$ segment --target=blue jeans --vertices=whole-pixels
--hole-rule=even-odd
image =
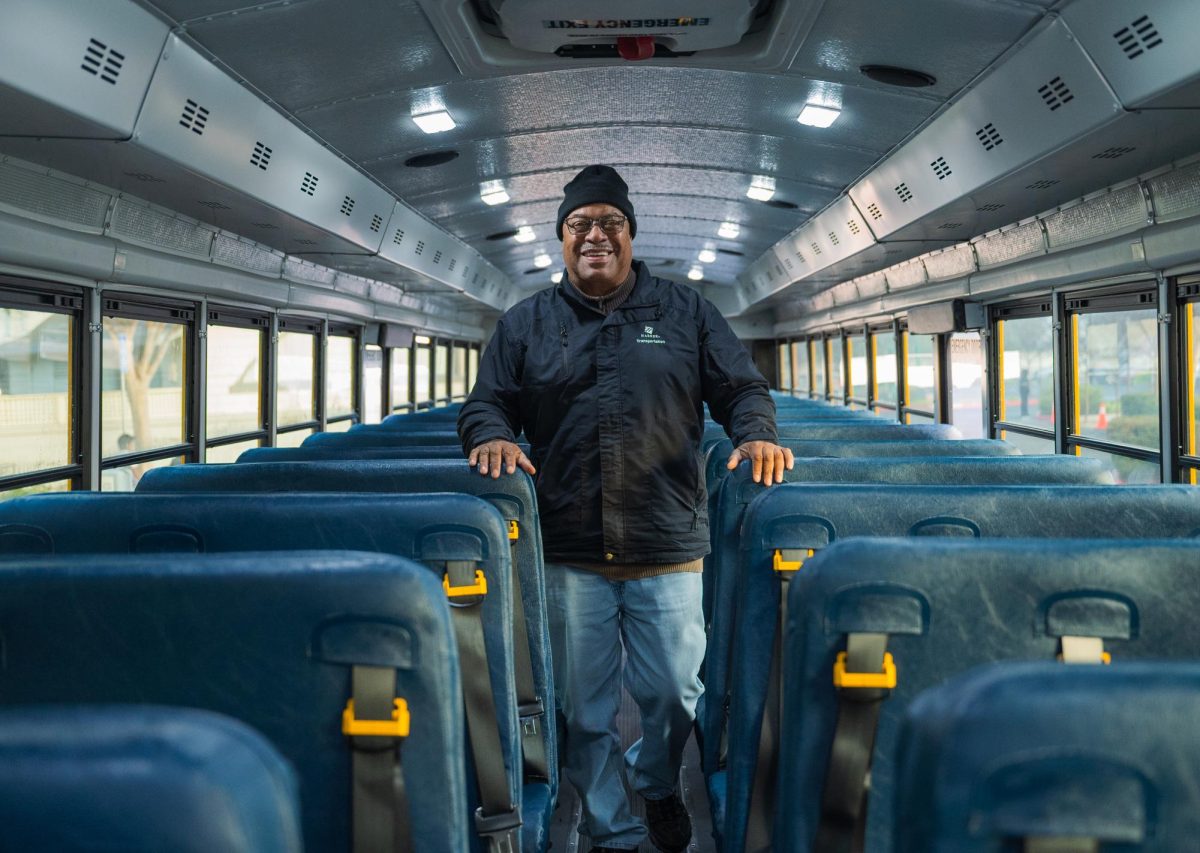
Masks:
[[[598,574],[557,564],[546,565],[546,586],[557,699],[566,719],[565,773],[580,795],[583,805],[580,831],[596,845],[635,849],[647,835],[646,827],[632,813],[621,775],[622,765],[616,718],[621,702],[621,677],[640,710],[642,737],[623,755],[630,788],[648,799],[661,799],[675,791],[683,750],[692,729],[696,705],[703,689],[698,674],[705,648],[701,600],[702,576],[698,573],[676,573],[635,581],[611,581]],[[622,645],[626,660],[622,674]]]

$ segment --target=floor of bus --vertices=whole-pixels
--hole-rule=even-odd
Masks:
[[[693,829],[692,840],[688,848],[689,853],[714,853],[716,848],[712,838],[711,816],[704,780],[700,768],[700,757],[694,735],[685,749],[680,776],[680,791],[691,817]],[[564,776],[561,783],[558,808],[553,816],[549,834],[549,849],[555,853],[587,853],[592,848],[589,839],[579,835],[580,801],[574,789]],[[624,747],[631,745],[640,735],[638,710],[632,698],[626,690],[618,716],[618,730]],[[640,797],[632,795],[631,800],[635,814],[644,819],[644,808]],[[637,850],[647,853],[655,853],[655,846],[646,840]]]

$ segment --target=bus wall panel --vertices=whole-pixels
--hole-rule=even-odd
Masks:
[[[0,9],[0,136],[67,136],[97,139],[129,139],[168,32],[167,25],[128,0],[89,0],[85,3],[54,3],[43,0],[7,0]]]

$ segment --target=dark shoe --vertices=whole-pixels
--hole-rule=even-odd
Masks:
[[[681,799],[673,793],[666,798],[655,800],[645,799],[645,807],[650,839],[657,848],[664,853],[681,853],[686,850],[691,839],[692,831],[689,815]]]

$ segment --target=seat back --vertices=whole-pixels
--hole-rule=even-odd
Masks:
[[[493,505],[472,496],[452,494],[420,495],[368,494],[273,494],[269,498],[256,494],[108,494],[74,493],[23,498],[0,504],[0,559],[17,554],[169,552],[284,551],[303,549],[347,549],[388,553],[423,562],[440,583],[451,563],[474,564],[484,575],[488,589],[478,606],[508,790],[515,808],[521,808],[521,759],[513,668],[511,559],[506,524]],[[468,808],[476,807],[474,785],[469,792]]]
[[[414,846],[421,851],[461,851],[467,843],[462,703],[449,614],[436,577],[424,566],[390,555],[324,551],[319,552],[216,554],[94,554],[7,560],[0,574],[0,629],[5,641],[5,666],[0,669],[0,705],[13,706],[72,703],[149,703],[205,709],[239,719],[264,735],[298,772],[305,847],[309,850],[349,851],[351,839],[351,749],[341,729],[342,714],[351,693],[351,668],[364,665],[395,670],[396,695],[407,701],[412,728],[400,747]],[[211,753],[218,741],[194,741],[176,757],[194,771],[212,762],[226,773],[249,777],[250,767],[224,751]],[[68,730],[53,733],[64,743],[87,732]],[[261,794],[226,807],[249,808]],[[90,792],[97,802],[118,788]],[[40,843],[11,849],[59,849]],[[185,733],[173,719],[163,727]],[[125,762],[121,776],[133,776]]]
[[[894,849],[905,853],[985,853],[1010,840],[1056,837],[1086,838],[1140,853],[1167,853],[1192,847],[1200,833],[1200,796],[1195,785],[1195,768],[1200,766],[1200,743],[1190,734],[1200,714],[1200,664],[1121,662],[1118,667],[1065,666],[1042,662],[997,664],[981,667],[921,693],[910,703],[899,728],[896,766],[897,812],[905,817],[893,827]]]
[[[402,431],[379,429],[365,429],[342,433],[334,432],[317,432],[305,439],[301,446],[308,447],[336,446],[341,447],[377,447],[451,445],[461,456],[461,444],[457,433],[452,430],[412,431]]]
[[[781,568],[810,551],[818,552],[838,540],[863,536],[1085,538],[1192,537],[1200,530],[1200,492],[1185,486],[1110,487],[1106,486],[907,486],[787,484],[754,499],[747,509],[742,531],[731,656],[729,742],[729,798],[726,825],[732,850],[738,848],[746,824],[753,773],[759,758],[758,741],[777,630],[781,585],[805,573],[776,570],[775,551],[779,551]]]
[[[810,560],[791,583],[785,646],[784,725],[778,802],[789,804],[776,812],[776,849],[808,850],[814,838],[840,700],[832,675],[835,658],[851,634],[873,633],[885,636],[897,675],[895,687],[883,697],[874,746],[865,849],[886,853],[892,849],[896,787],[895,743],[898,724],[910,702],[921,692],[982,663],[1000,660],[1054,660],[1071,637],[1092,638],[1111,654],[1115,671],[1138,659],[1193,658],[1200,654],[1200,633],[1195,630],[1194,614],[1200,605],[1200,544],[1194,541],[902,540],[843,540]],[[1071,721],[1080,730],[1061,745],[1090,739],[1093,749],[1168,721],[1154,716],[1125,718],[1133,723],[1114,730],[1093,722],[1082,712]],[[1038,781],[1020,771],[1004,777],[1008,786]],[[1004,726],[988,733],[998,750],[1005,748]],[[961,789],[959,795],[977,796],[985,792],[975,787]],[[1119,781],[1098,772],[1093,782]],[[1046,683],[1042,702],[1054,701]]]
[[[1101,460],[1061,455],[1048,456],[885,458],[797,458],[794,469],[784,472],[784,483],[831,484],[835,483],[998,485],[1031,484],[1112,484],[1112,476]],[[765,489],[753,481],[750,464],[744,463],[723,481],[710,522],[713,546],[705,570],[706,623],[709,627],[704,676],[706,699],[701,720],[702,763],[706,773],[713,773],[722,763],[718,753],[725,722],[731,644],[737,600],[737,563],[740,544],[739,533],[747,505]],[[711,697],[721,697],[721,701],[713,702]]]
[[[237,463],[248,463],[345,459],[455,459],[465,465],[466,461],[460,446],[451,444],[418,446],[378,446],[352,447],[323,444],[318,446],[249,448],[238,457]]]
[[[290,766],[259,733],[229,717],[192,709],[146,706],[104,705],[100,706],[50,706],[0,710],[0,846],[7,850],[50,850],[72,853],[101,850],[153,850],[168,853],[301,853],[298,783]]]
[[[553,710],[554,696],[546,606],[543,551],[534,485],[530,477],[522,471],[496,479],[481,476],[459,460],[327,460],[323,461],[261,464],[168,466],[147,471],[138,484],[138,493],[255,492],[342,492],[423,493],[433,488],[474,495],[489,502],[502,514],[508,526],[514,574],[518,584],[524,629],[513,635],[525,643],[535,694],[543,709]],[[522,727],[536,730],[546,756],[552,798],[557,790],[557,755],[553,712],[538,715],[531,711],[523,718]]]

